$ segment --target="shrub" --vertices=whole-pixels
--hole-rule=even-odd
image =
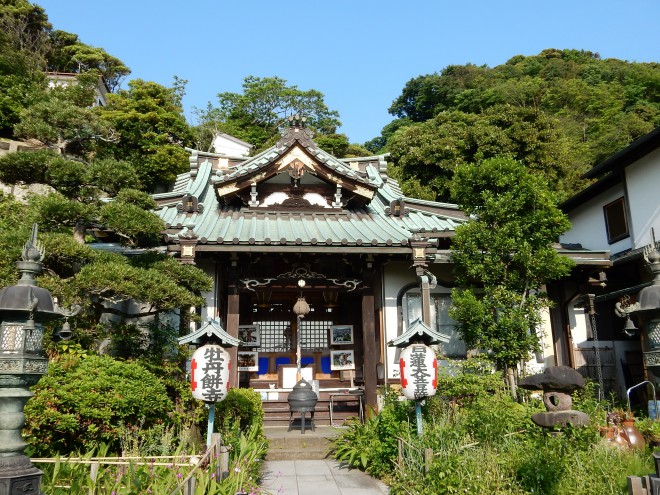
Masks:
[[[415,434],[414,419],[409,402],[397,403],[389,400],[380,415],[367,421],[364,425],[355,422],[335,439],[334,456],[387,481],[390,495],[452,494],[456,493],[480,495],[487,492],[508,495],[538,494],[545,495],[593,495],[607,493],[626,493],[626,476],[641,476],[654,471],[649,452],[620,449],[600,440],[596,427],[607,405],[594,400],[591,388],[576,397],[575,408],[592,414],[592,425],[584,428],[566,428],[560,432],[548,432],[533,424],[530,419],[533,413],[545,409],[540,400],[530,398],[522,405],[511,398],[498,375],[488,371],[484,373],[474,369],[460,370],[443,376],[440,395],[427,399],[424,408],[424,435]],[[397,437],[405,441],[400,463],[398,460]],[[424,449],[431,449],[433,454],[429,461]]]
[[[333,441],[333,455],[339,460],[347,463],[352,467],[357,467],[364,470],[377,477],[384,478],[392,471],[398,450],[397,442],[398,438],[408,438],[414,426],[410,420],[415,417],[410,401],[399,401],[396,394],[389,392],[384,397],[385,401],[384,408],[377,416],[369,418],[364,424],[357,421],[348,424],[348,428]]]
[[[103,441],[116,451],[119,447],[120,432],[126,427],[142,425],[145,429],[167,421],[169,412],[173,409],[172,403],[167,396],[166,389],[156,376],[134,363],[118,361],[106,356],[88,356],[84,359],[51,364],[48,372],[33,389],[35,396],[27,402],[25,410],[26,419],[25,436],[35,455],[50,455],[92,450]]]
[[[256,427],[259,435],[263,435],[263,425],[264,413],[260,394],[253,389],[231,388],[227,394],[226,398],[222,401],[216,404],[216,418],[221,418],[224,424],[231,424],[237,422],[241,430],[245,431],[250,427]],[[219,423],[219,428],[223,427]]]

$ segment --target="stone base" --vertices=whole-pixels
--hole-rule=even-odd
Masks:
[[[563,410],[565,411],[546,412],[542,412],[532,415],[531,419],[535,424],[544,428],[565,427],[570,425],[576,427],[585,426],[589,424],[590,420],[589,416],[584,412],[573,410]]]
[[[26,456],[14,456],[10,457],[0,457],[0,495],[41,495],[40,486],[43,473],[33,465]]]

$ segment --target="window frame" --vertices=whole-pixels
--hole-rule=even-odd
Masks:
[[[608,244],[613,244],[623,239],[630,237],[630,231],[625,198],[626,197],[622,196],[603,206],[603,211],[607,236]],[[623,224],[625,231],[611,233],[611,223],[610,219],[613,219],[613,214],[619,214],[622,216]],[[620,207],[620,212],[618,211],[618,207]],[[617,207],[617,211],[613,209]]]

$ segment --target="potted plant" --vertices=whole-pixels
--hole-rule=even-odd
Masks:
[[[644,449],[646,443],[644,437],[635,426],[635,419],[632,412],[617,407],[607,414],[607,423],[614,425],[615,431],[613,441],[623,446],[638,449]]]

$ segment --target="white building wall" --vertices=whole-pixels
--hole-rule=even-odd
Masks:
[[[651,229],[655,230],[656,240],[660,240],[660,148],[643,157],[625,169],[626,182],[628,195],[627,200],[629,205],[631,225],[632,248],[636,249],[651,244],[652,240]]]
[[[612,244],[608,243],[603,206],[625,195],[623,184],[617,184],[579,207],[579,208],[567,213],[573,227],[559,238],[561,243],[574,243],[581,244],[584,248],[592,250],[610,250],[611,254],[615,254],[631,248],[632,242],[630,237],[623,239]]]
[[[400,350],[386,345],[390,341],[398,336],[398,324],[401,317],[405,325],[405,306],[399,309],[397,305],[397,298],[402,288],[410,284],[417,284],[418,280],[408,262],[392,262],[385,266],[383,286],[383,319],[385,340],[386,376],[390,379],[399,377],[399,360]],[[532,356],[525,366],[528,373],[535,373],[542,372],[546,367],[554,365],[554,351],[549,310],[544,310],[542,316],[542,325],[537,330],[541,343],[541,351],[538,355]],[[453,331],[450,335],[451,339],[450,344],[454,350],[459,349],[459,354],[465,354],[466,349],[457,332]],[[431,293],[447,293],[452,292],[450,288],[438,285]],[[406,330],[405,326],[401,329],[402,333]]]
[[[400,351],[395,348],[387,346],[387,343],[398,336],[398,330],[399,312],[397,306],[397,297],[400,290],[405,286],[411,283],[416,283],[417,279],[414,273],[410,267],[410,263],[402,262],[391,262],[385,266],[384,272],[383,289],[383,316],[385,355],[385,370],[387,378],[398,378],[399,374],[398,359]]]
[[[212,145],[215,153],[223,154],[236,157],[248,156],[251,148],[252,147],[243,145],[233,140],[227,138],[221,135],[216,135],[213,140],[213,144]]]
[[[217,291],[216,289],[218,281],[216,278],[216,266],[214,262],[209,260],[201,259],[196,261],[196,264],[199,269],[203,270],[206,275],[210,277],[213,281],[212,287],[210,291],[201,293],[207,303],[201,310],[201,316],[203,322],[210,318],[217,318],[219,305],[217,299]]]

